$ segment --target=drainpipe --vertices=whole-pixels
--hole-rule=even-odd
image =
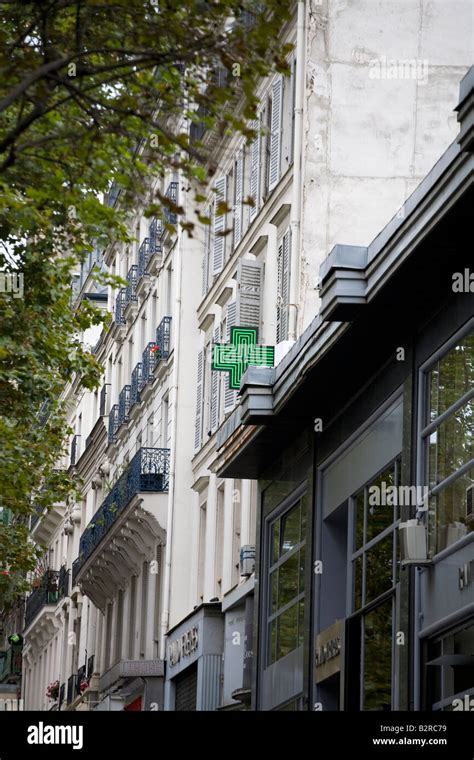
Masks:
[[[171,587],[172,544],[173,538],[176,453],[178,406],[178,371],[180,356],[181,292],[182,270],[182,231],[178,228],[178,239],[176,247],[175,269],[176,275],[174,284],[175,290],[175,305],[172,324],[174,345],[174,358],[170,393],[171,407],[173,418],[170,445],[170,464],[167,520],[163,593],[163,603],[160,632],[160,659],[164,660],[166,653],[166,640],[169,623]]]
[[[303,123],[305,67],[305,29],[306,7],[305,0],[299,0],[297,10],[296,70],[295,75],[295,109],[293,177],[290,226],[291,230],[290,286],[289,303],[289,327],[288,338],[293,341],[297,339],[299,301],[300,297],[300,260],[301,226],[302,184]]]

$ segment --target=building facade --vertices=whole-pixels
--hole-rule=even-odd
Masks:
[[[474,649],[473,527],[474,435],[474,293],[469,232],[474,187],[472,115],[474,72],[472,68],[461,82],[458,110],[460,134],[394,218],[367,247],[336,244],[321,266],[321,311],[276,369],[250,367],[242,379],[241,409],[233,414],[219,434],[218,475],[231,478],[250,472],[258,479],[256,595],[253,648],[256,654],[252,694],[255,710],[470,710],[474,684],[471,662]]]
[[[65,391],[72,430],[69,457],[62,462],[83,483],[80,502],[55,506],[32,525],[32,536],[50,552],[40,585],[27,600],[24,634],[23,693],[26,709],[173,710],[272,708],[286,704],[299,707],[314,702],[341,704],[341,686],[321,681],[326,697],[315,692],[308,674],[312,643],[304,633],[310,626],[312,536],[335,548],[327,561],[336,563],[347,528],[339,510],[344,498],[334,505],[334,536],[326,541],[324,524],[316,528],[312,512],[313,438],[310,428],[275,470],[234,464],[229,435],[245,448],[255,434],[247,403],[247,395],[231,388],[228,374],[211,369],[214,345],[231,341],[233,327],[256,328],[260,345],[275,346],[276,372],[283,377],[317,323],[335,310],[341,281],[358,291],[372,274],[363,250],[400,208],[457,134],[458,85],[471,60],[471,4],[458,2],[456,15],[445,4],[405,1],[406,11],[370,2],[350,4],[297,2],[282,37],[293,44],[288,77],[274,76],[260,83],[257,135],[249,144],[234,135],[221,140],[193,128],[190,137],[206,144],[217,169],[209,185],[205,207],[211,225],[196,224],[194,237],[187,236],[174,213],[149,221],[139,205],[129,223],[136,245],[110,245],[99,263],[128,282],[128,287],[98,293],[85,271],[76,296],[98,299],[113,317],[110,326],[100,334],[83,335],[104,368],[104,383],[97,392],[79,390],[75,379]],[[294,614],[286,642],[261,643],[261,578],[262,524],[262,492],[273,533],[282,537],[272,563],[273,578],[284,576],[285,508],[291,507],[292,566],[302,568],[281,592],[289,598],[273,610],[268,630],[282,631]],[[196,210],[180,174],[155,180],[189,220],[196,221]],[[323,592],[318,633],[348,616],[321,579]],[[394,403],[387,413],[394,426],[393,479],[403,485],[402,476],[400,410]],[[328,403],[336,407],[350,402],[335,382]],[[373,538],[366,537],[353,556],[363,566]],[[339,242],[351,241],[357,266],[343,247],[327,260],[327,253]],[[306,408],[287,407],[296,424],[307,425]],[[270,647],[269,666],[262,671],[260,646]],[[281,694],[280,666],[294,685]],[[367,480],[351,486],[345,500],[367,485]],[[344,329],[330,321],[331,341]],[[378,370],[375,353],[364,370]],[[216,213],[222,201],[231,209],[226,215]],[[259,404],[271,403],[264,387]],[[120,204],[120,194],[112,193],[108,202]],[[417,347],[406,341],[407,356]],[[294,502],[293,482],[301,488]],[[275,451],[266,438],[262,448]],[[333,451],[327,438],[326,457]]]

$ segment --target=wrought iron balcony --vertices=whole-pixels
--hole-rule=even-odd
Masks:
[[[80,455],[80,443],[79,443],[81,436],[76,434],[71,441],[70,462],[71,466],[75,465]]]
[[[161,242],[165,230],[162,219],[157,217],[153,219],[150,225],[149,232],[150,242],[150,246],[152,251],[158,249],[161,251]]]
[[[107,535],[110,529],[135,495],[144,492],[167,492],[169,483],[169,449],[141,448],[134,456],[97,511],[81,536],[79,547],[79,555],[73,564],[72,578],[74,586],[80,569]]]
[[[49,417],[51,410],[52,405],[50,400],[47,399],[42,403],[38,413],[38,423],[41,427],[45,425]]]
[[[116,204],[121,191],[121,189],[117,183],[113,181],[107,194],[107,205],[110,207],[114,207]]]
[[[58,601],[65,597],[69,596],[70,586],[70,570],[64,565],[59,569],[58,580]]]
[[[77,696],[77,674],[75,673],[68,678],[67,685],[67,696],[66,698],[67,704],[71,704]]]
[[[109,414],[108,431],[108,442],[112,443],[116,441],[116,436],[115,434],[119,426],[119,406],[120,405],[116,404],[111,407]]]
[[[100,416],[106,416],[107,397],[108,393],[107,388],[110,388],[110,383],[105,383],[102,387],[100,393],[100,401],[99,412]]]
[[[86,671],[87,667],[87,663],[86,663],[78,669],[77,675],[76,686],[76,690],[78,695],[81,694],[81,682],[87,678],[87,673]]]
[[[6,651],[3,658],[0,661],[0,683],[8,681],[16,682],[21,675],[22,671],[22,644],[12,644]]]
[[[89,678],[90,679],[94,671],[94,665],[95,657],[96,656],[92,655],[88,658],[87,663],[87,678]]]
[[[117,295],[115,305],[115,323],[119,325],[125,324],[126,322],[125,318],[123,313],[127,303],[126,300],[126,288],[122,288]]]
[[[146,237],[140,245],[138,253],[138,278],[141,278],[145,274],[148,263],[154,254],[161,254],[162,248],[156,233],[152,236],[150,231],[150,237]]]
[[[59,696],[58,704],[59,709],[64,701],[66,689],[66,684],[64,683],[60,685]]]
[[[35,513],[31,515],[30,520],[30,531],[32,531],[38,522],[43,512],[42,508],[36,506],[35,509]]]
[[[128,284],[124,291],[126,291],[125,298],[126,305],[132,302],[137,302],[136,288],[138,279],[138,265],[132,265],[126,277]]]
[[[142,388],[148,383],[152,382],[154,378],[153,371],[156,365],[158,357],[158,353],[155,342],[149,342],[142,355]]]
[[[142,387],[142,376],[143,378],[142,369],[142,362],[137,363],[137,364],[132,372],[131,379],[131,387],[130,408],[136,403],[140,402],[140,391]]]
[[[173,181],[169,183],[165,196],[176,206],[178,202],[178,181]],[[168,208],[164,206],[164,215],[166,222],[173,225],[177,223],[177,213]]]
[[[59,599],[58,583],[59,575],[58,571],[47,570],[42,577],[38,588],[34,589],[28,597],[26,601],[25,614],[25,627],[28,627],[36,616],[44,606],[57,603]]]
[[[158,361],[168,359],[170,351],[171,320],[171,317],[165,315],[156,330],[156,345],[158,350],[155,352],[157,355]]]
[[[119,395],[118,414],[118,426],[125,422],[128,422],[129,418],[130,405],[131,393],[131,385],[125,385],[122,389]]]

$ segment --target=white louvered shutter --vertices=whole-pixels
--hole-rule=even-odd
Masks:
[[[235,407],[237,399],[237,391],[229,388],[229,374],[225,372],[224,391],[224,412],[228,413]],[[232,301],[227,305],[226,322],[226,342],[230,343],[230,337],[231,327],[236,326],[237,324],[237,301]]]
[[[213,432],[217,429],[219,422],[219,406],[220,398],[219,389],[220,371],[211,371],[211,399],[210,422],[211,432]],[[220,324],[214,329],[213,340],[213,344],[220,343],[221,328]],[[211,349],[213,354],[213,346]]]
[[[251,123],[251,129],[258,131],[257,135],[250,145],[250,195],[254,201],[254,205],[250,206],[249,217],[251,222],[254,219],[258,212],[260,196],[260,175],[261,153],[260,121],[256,120]]]
[[[237,280],[238,284],[237,297],[237,317],[239,326],[250,327],[256,327],[260,332],[261,318],[262,281],[263,271],[262,264],[256,260],[246,259],[240,259],[238,263]]]
[[[234,205],[233,211],[234,219],[234,238],[233,242],[234,248],[239,244],[242,236],[243,196],[244,161],[244,154],[242,148],[238,153],[235,162],[234,172],[235,180]]]
[[[269,191],[276,186],[280,177],[281,151],[282,112],[283,88],[283,77],[280,76],[272,86],[271,128],[270,145]]]
[[[227,176],[222,176],[216,180],[214,185],[215,191],[215,196],[213,208],[212,243],[212,272],[213,276],[221,272],[224,266],[225,258],[225,245],[226,239],[221,235],[226,227],[226,214],[217,214],[217,209],[220,203],[225,202],[227,198]]]
[[[209,269],[211,246],[211,225],[205,225],[204,236],[204,250],[202,266],[202,296],[207,294],[209,282]],[[210,207],[205,212],[205,216],[210,217]]]
[[[290,266],[290,230],[288,229],[283,236],[278,247],[278,282],[277,305],[277,315],[276,338],[277,343],[287,339],[288,333],[288,317]]]
[[[196,450],[200,449],[202,438],[203,415],[204,367],[204,352],[200,350],[198,354],[197,365],[196,399],[195,437],[194,444],[195,451]]]

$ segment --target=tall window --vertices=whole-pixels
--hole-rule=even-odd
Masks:
[[[216,527],[215,563],[215,594],[219,597],[221,596],[223,588],[222,579],[223,581],[223,556],[224,534],[225,500],[225,491],[223,487],[217,489],[217,504]]]
[[[474,332],[461,340],[430,367],[426,375],[424,419],[421,434],[424,463],[424,484],[429,490],[428,530],[430,555],[434,555],[474,529]]]
[[[198,563],[198,586],[197,591],[198,599],[198,603],[204,599],[204,580],[205,562],[206,540],[207,504],[205,502],[200,504],[199,513],[199,540]]]
[[[382,494],[400,483],[400,460],[397,459],[351,498],[353,524],[351,562],[352,566],[352,609],[355,614],[351,620],[352,635],[359,643],[353,654],[354,672],[360,674],[359,693],[353,706],[363,710],[390,710],[392,705],[393,621],[394,620],[395,586],[398,580],[399,561],[396,530],[399,520],[398,507],[384,503],[382,497],[374,507],[374,493]]]
[[[269,542],[270,552],[268,576],[268,606],[267,610],[268,640],[268,665],[275,663],[303,643],[304,635],[304,602],[306,500],[303,496],[288,510],[269,524]]]

